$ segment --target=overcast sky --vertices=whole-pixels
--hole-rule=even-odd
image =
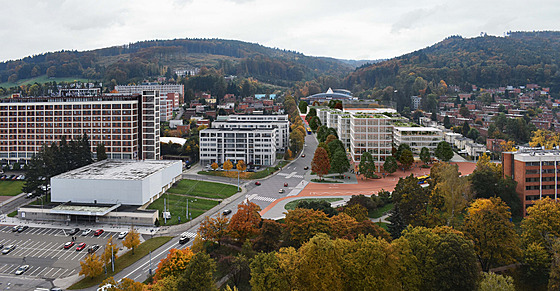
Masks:
[[[0,60],[18,59],[26,56],[65,49],[86,50],[124,44],[143,40],[183,38],[225,38],[258,43],[266,46],[292,50],[313,56],[324,56],[348,59],[373,59],[390,58],[429,46],[451,35],[473,37],[485,32],[491,35],[503,36],[506,31],[560,30],[560,4],[555,0],[520,1],[470,0],[466,1],[444,0],[264,0],[141,0],[129,1],[107,0],[0,0],[2,11],[0,18]]]

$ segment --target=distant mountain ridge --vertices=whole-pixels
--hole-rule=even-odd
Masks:
[[[347,76],[343,82],[346,87],[356,92],[370,89],[375,87],[383,89],[387,86],[392,86],[408,98],[416,93],[412,88],[415,78],[421,77],[429,82],[438,82],[443,79],[447,84],[458,85],[469,91],[471,85],[488,88],[510,85],[516,86],[531,83],[536,83],[542,86],[551,87],[551,93],[560,94],[560,32],[554,31],[542,31],[540,32],[509,32],[506,37],[486,36],[471,38],[464,38],[460,36],[451,36],[436,44],[395,58],[359,68]]]
[[[261,81],[283,86],[288,86],[298,81],[310,80],[321,75],[345,75],[353,69],[351,64],[332,58],[306,56],[297,52],[266,47],[258,44],[234,40],[214,39],[176,39],[172,40],[152,40],[86,51],[61,51],[42,54],[0,63],[0,82],[13,82],[46,74],[50,77],[78,77],[106,81],[114,79],[119,83],[133,82],[165,74],[166,70],[186,69],[205,66],[220,69],[226,74],[252,77]]]

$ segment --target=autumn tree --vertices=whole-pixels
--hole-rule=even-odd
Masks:
[[[118,244],[114,242],[113,237],[114,236],[110,236],[107,241],[107,243],[101,256],[101,260],[103,263],[103,265],[107,266],[112,259],[116,259],[117,257],[118,248]]]
[[[131,226],[130,230],[123,242],[123,246],[127,247],[127,248],[132,250],[132,254],[134,254],[134,250],[140,243],[140,239],[139,234],[133,226]]]
[[[384,170],[389,174],[395,173],[398,167],[397,160],[392,156],[388,156],[388,158],[387,156],[383,165]]]
[[[283,228],[282,224],[279,223],[274,220],[264,219],[261,224],[258,235],[253,241],[253,249],[256,251],[269,252],[274,251],[279,249],[280,243],[279,238],[282,234]]]
[[[207,254],[203,252],[199,252],[191,257],[185,269],[178,277],[177,286],[179,290],[207,291],[212,290],[217,290],[214,280],[213,275],[216,269],[216,265],[213,259]]]
[[[331,142],[338,139],[337,138],[335,135],[329,134],[331,135],[328,135],[325,141],[325,142],[327,145]]]
[[[560,146],[560,135],[559,133],[548,130],[547,130],[540,129],[533,132],[529,144],[532,147],[542,146],[546,149],[551,149],[555,146]]]
[[[527,244],[534,242],[546,247],[551,251],[552,238],[556,238],[560,237],[560,204],[557,199],[556,201],[547,197],[540,200],[535,201],[534,205],[527,209],[527,215],[521,224],[523,231],[523,238]]]
[[[157,281],[168,276],[173,276],[178,278],[183,273],[186,268],[192,257],[194,254],[189,247],[182,249],[178,249],[172,248],[167,256],[159,262],[156,272],[154,276],[154,280]]]
[[[359,204],[356,204],[345,207],[343,212],[351,217],[353,217],[356,221],[361,222],[368,219],[367,215],[368,213],[367,209],[363,206]]]
[[[103,263],[98,255],[94,253],[92,254],[88,254],[83,261],[80,261],[80,264],[81,268],[79,272],[79,275],[83,275],[86,277],[94,278],[101,274],[103,271]]]
[[[399,161],[401,164],[405,169],[409,169],[414,162],[414,158],[412,153],[410,150],[406,149],[404,150],[403,150],[400,156]]]
[[[314,171],[322,180],[322,177],[328,173],[330,169],[330,164],[327,151],[323,148],[319,147],[317,147],[311,165],[313,173]]]
[[[434,193],[444,198],[443,211],[444,209],[447,219],[447,225],[451,225],[454,221],[456,213],[460,213],[467,205],[472,198],[470,187],[470,182],[467,177],[460,177],[460,173],[458,171],[458,166],[455,165],[445,164],[440,174],[441,176],[441,181],[436,184],[434,189]]]
[[[131,279],[126,277],[122,279],[117,282],[113,277],[109,277],[102,282],[98,287],[102,287],[108,285],[112,286],[107,290],[114,291],[140,291],[144,290],[145,285],[140,282],[137,282]],[[155,291],[163,291],[164,289],[151,288],[150,290]],[[175,291],[177,290],[172,288],[168,288],[164,290]],[[171,278],[173,277],[168,277]]]
[[[419,155],[420,159],[426,164],[428,164],[431,160],[431,155],[429,149],[425,147],[422,147]]]
[[[238,210],[232,217],[230,222],[228,226],[228,231],[231,236],[241,241],[245,241],[245,239],[253,237],[257,235],[259,231],[259,227],[262,220],[259,211],[261,210],[259,206],[251,202],[243,203],[237,205]]]
[[[319,233],[313,237],[298,250],[299,262],[295,272],[300,288],[307,290],[314,290],[319,291],[332,289],[333,290],[343,290],[344,283],[343,278],[343,271],[341,263],[341,250],[325,233]]]
[[[224,162],[222,166],[224,170],[229,171],[232,169],[233,169],[233,164],[230,160],[226,160],[228,161]]]
[[[307,241],[317,233],[330,233],[329,222],[327,215],[323,212],[310,209],[298,208],[287,212],[285,222],[286,229],[290,235],[291,240],[298,246]]]
[[[351,231],[357,227],[358,223],[354,218],[350,216],[345,213],[340,213],[337,215],[333,216],[329,219],[329,223],[331,231],[331,235],[335,238],[345,238],[349,239],[351,236]]]
[[[445,161],[445,162],[449,161],[453,157],[454,153],[450,145],[445,141],[441,141],[437,146],[435,150],[435,156],[441,161]]]
[[[227,230],[229,223],[229,218],[223,215],[220,215],[212,219],[210,216],[205,216],[205,217],[198,230],[198,234],[203,240],[217,243],[220,245],[223,237],[227,234]]]
[[[240,172],[241,172],[245,171],[247,167],[243,160],[239,160],[236,165],[236,169]]]
[[[483,273],[479,288],[478,290],[483,291],[515,291],[515,287],[513,278],[506,275],[502,275],[491,272],[487,273]]]
[[[251,275],[250,283],[253,291],[284,290],[294,290],[295,284],[290,284],[296,279],[292,276],[293,268],[285,268],[287,264],[282,264],[280,257],[284,258],[285,260],[288,255],[291,260],[295,261],[295,255],[291,256],[295,251],[291,248],[289,255],[284,254],[280,255],[277,253],[258,253],[250,263]]]
[[[217,162],[215,162],[211,164],[211,167],[214,171],[219,168],[219,166]]]
[[[489,199],[478,199],[474,201],[468,209],[464,224],[462,228],[467,238],[472,240],[481,266],[483,271],[487,272],[491,268],[514,263],[521,254],[519,238],[515,231],[514,224],[510,221],[511,215],[509,208],[500,198],[491,198]]]
[[[547,283],[549,278],[551,258],[548,252],[544,246],[539,243],[535,242],[530,242],[527,246],[523,253],[522,263],[521,270],[522,274],[521,278],[523,282],[528,286],[545,286]]]

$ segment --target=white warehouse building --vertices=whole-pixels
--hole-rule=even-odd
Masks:
[[[156,160],[133,161],[129,160],[104,160],[56,176],[51,178],[51,201],[61,203],[107,204],[118,205],[134,205],[141,206],[153,202],[179,179],[182,172],[182,161]]]

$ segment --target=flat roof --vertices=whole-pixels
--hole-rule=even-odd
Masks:
[[[172,160],[146,160],[142,161],[128,160],[103,160],[53,177],[53,179],[77,179],[100,180],[140,180],[154,173],[171,166],[176,163],[180,163],[182,161]]]
[[[394,126],[394,129],[401,131],[432,131],[441,132],[441,130],[433,127],[408,127]]]

